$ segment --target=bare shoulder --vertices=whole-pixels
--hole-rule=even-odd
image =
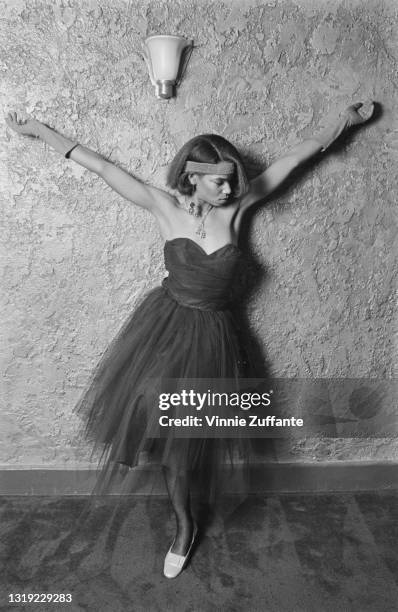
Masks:
[[[149,207],[155,216],[161,216],[168,215],[174,212],[178,207],[179,203],[177,197],[171,193],[163,189],[153,186],[147,186],[150,196],[151,202],[151,206]]]
[[[254,204],[268,196],[270,191],[267,187],[267,178],[264,172],[250,181],[249,185],[249,189],[247,193],[241,198],[240,203],[239,210],[239,214],[242,215]]]
[[[251,194],[246,194],[236,201],[234,206],[232,218],[233,218],[233,224],[235,231],[239,232],[240,227],[245,213],[252,204],[252,200],[248,196]]]

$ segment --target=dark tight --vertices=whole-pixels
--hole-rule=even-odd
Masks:
[[[178,458],[177,453],[172,453],[171,460],[167,466],[162,466],[168,493],[176,518],[176,536],[171,551],[176,554],[185,555],[192,539],[193,527],[193,520],[191,512],[190,495],[190,473],[187,471],[180,472],[178,468]]]

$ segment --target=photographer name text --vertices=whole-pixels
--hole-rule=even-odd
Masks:
[[[264,417],[259,417],[256,415],[249,415],[249,418],[236,416],[231,418],[223,418],[216,415],[201,417],[189,415],[182,418],[169,417],[168,415],[162,415],[159,419],[159,425],[163,427],[244,427],[264,427],[268,428],[279,427],[303,427],[303,419],[294,417],[284,418],[279,418],[274,415],[268,415]]]

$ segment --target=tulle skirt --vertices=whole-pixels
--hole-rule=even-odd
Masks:
[[[101,451],[101,469],[94,493],[106,493],[112,490],[116,481],[124,480],[121,492],[134,492],[152,472],[147,466],[161,466],[172,468],[179,473],[190,473],[200,495],[211,502],[222,492],[243,495],[247,494],[248,462],[250,455],[250,441],[238,432],[235,437],[209,436],[179,437],[181,430],[171,427],[159,434],[159,394],[164,380],[221,379],[236,381],[237,388],[245,373],[247,355],[243,351],[238,325],[230,310],[203,310],[182,305],[169,295],[165,288],[160,287],[151,291],[123,325],[102,356],[75,410],[84,423],[84,436],[92,445],[94,451]]]

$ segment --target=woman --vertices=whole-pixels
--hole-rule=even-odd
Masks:
[[[167,487],[176,518],[176,536],[165,558],[164,573],[167,578],[176,577],[183,569],[189,556],[197,529],[191,513],[190,495],[193,474],[207,483],[207,491],[217,486],[220,469],[228,460],[233,463],[234,452],[247,453],[246,440],[179,438],[171,427],[161,439],[155,432],[159,417],[156,381],[166,379],[236,379],[249,373],[242,368],[241,345],[236,325],[229,307],[230,293],[240,252],[237,246],[243,215],[252,205],[268,196],[301,164],[325,149],[350,127],[364,123],[373,113],[373,106],[365,119],[358,111],[362,104],[358,103],[349,107],[336,122],[293,148],[249,183],[241,158],[235,147],[219,135],[203,135],[192,139],[183,146],[170,165],[167,180],[175,195],[142,182],[93,151],[68,139],[36,120],[20,121],[14,111],[6,119],[7,125],[20,134],[38,137],[64,155],[100,176],[119,194],[153,214],[165,245],[165,264],[170,274],[160,287],[151,291],[124,325],[101,359],[77,408],[85,418],[87,437],[105,449],[107,459],[101,482],[101,490],[113,480],[121,465],[136,466],[142,451],[151,451],[163,467]]]

